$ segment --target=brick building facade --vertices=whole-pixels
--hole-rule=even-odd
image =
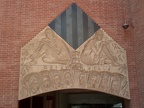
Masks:
[[[144,2],[141,0],[122,0],[118,1],[114,0],[58,0],[29,0],[31,1],[25,0],[1,0],[0,3],[0,108],[18,108],[18,93],[20,65],[20,48],[28,42],[55,18],[63,11],[67,8],[73,3],[75,3],[95,21],[120,45],[126,50],[127,54],[127,61],[130,86],[130,92],[131,100],[125,100],[125,108],[143,108],[144,104],[143,105],[144,95],[143,66],[144,62],[143,57],[143,24]],[[126,30],[121,27],[127,20],[130,26],[130,27]]]

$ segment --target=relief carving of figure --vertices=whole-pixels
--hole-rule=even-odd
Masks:
[[[92,76],[89,78],[88,85],[89,88],[95,88],[96,84],[96,76],[94,76],[96,75]]]
[[[110,92],[114,94],[119,94],[120,90],[121,82],[121,78],[122,76],[118,74],[113,74],[111,77],[111,85]]]
[[[107,91],[109,88],[109,83],[110,77],[109,73],[104,72],[101,74],[103,74],[101,78],[101,80],[99,86],[99,90],[107,92]]]
[[[20,98],[24,98],[29,96],[30,94],[29,95],[29,90],[27,86],[26,85],[22,85],[24,86],[20,89]]]
[[[62,85],[61,82],[61,76],[59,74],[55,74],[53,77],[53,82],[55,90],[56,89],[60,89]]]
[[[90,73],[90,74],[88,82],[88,87],[91,88],[96,88],[97,90],[97,87],[99,84],[101,76],[101,73],[97,72],[94,72]]]
[[[49,72],[47,71],[43,71],[38,74],[40,74],[43,87],[44,92],[45,91],[51,89],[51,80],[49,74]]]
[[[31,92],[31,94],[35,94],[39,93],[41,88],[40,85],[39,78],[38,74],[36,74],[32,75],[29,79],[29,85]]]
[[[41,88],[40,83],[39,75],[36,73],[31,73],[27,75],[21,80],[22,87],[24,92],[24,89],[26,94],[28,96],[32,94],[36,94],[39,93]]]
[[[66,72],[64,76],[66,77],[64,77],[65,79],[65,83],[67,87],[72,87],[73,85],[73,83],[71,73],[67,72]]]
[[[121,84],[121,86],[120,95],[126,97],[130,97],[130,95],[128,91],[128,80],[127,82],[126,78],[121,79],[123,80]]]
[[[82,87],[86,87],[87,80],[86,79],[86,74],[85,73],[81,73],[79,76],[79,86]]]
[[[69,68],[80,70],[83,68],[81,63],[80,62],[79,52],[78,51],[74,51],[72,54],[72,60],[69,65],[71,67]]]
[[[31,58],[31,62],[36,62],[38,58],[39,59],[41,57],[42,57],[42,61],[49,64],[49,63],[56,64],[66,64],[70,59],[69,50],[66,45],[62,40],[55,36],[57,35],[49,28],[48,27],[45,31],[45,35],[46,37],[41,40],[37,48],[34,52],[30,57]]]
[[[116,57],[114,55],[111,50],[108,42],[102,39],[104,39],[104,34],[102,30],[98,30],[100,31],[96,32],[94,38],[90,39],[87,44],[85,44],[84,48],[81,53],[81,60],[84,64],[91,65],[101,64],[103,61],[103,64],[107,64],[118,65],[118,61]]]

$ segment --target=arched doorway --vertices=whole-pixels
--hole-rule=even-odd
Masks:
[[[19,101],[19,108],[124,108],[123,101],[124,101],[123,98],[118,97],[103,93],[93,91],[89,90],[72,89],[70,90],[61,90],[47,93],[35,96]]]

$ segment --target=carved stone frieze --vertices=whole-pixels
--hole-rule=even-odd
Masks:
[[[110,94],[128,99],[130,99],[129,87],[128,74],[126,56],[126,51],[111,38],[104,30],[100,29],[91,37],[83,44],[77,49],[75,50],[71,47],[50,28],[46,27],[36,36],[29,42],[21,48],[21,56],[19,86],[19,100],[32,96],[39,94],[57,90],[68,89],[87,89],[95,91],[98,91]]]

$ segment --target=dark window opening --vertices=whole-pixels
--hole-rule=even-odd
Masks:
[[[100,29],[99,25],[95,22],[80,8],[74,3],[73,4],[58,16],[48,25],[60,36],[70,45],[75,49],[76,49],[80,46],[90,37],[98,30]]]

